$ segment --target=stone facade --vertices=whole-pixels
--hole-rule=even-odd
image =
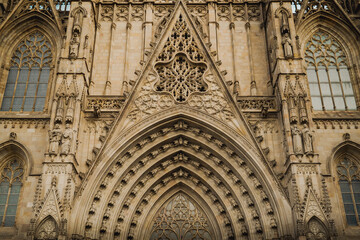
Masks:
[[[281,1],[129,0],[72,1],[58,0],[0,1],[0,106],[0,156],[1,184],[9,182],[12,190],[21,181],[14,223],[9,226],[3,208],[10,209],[11,190],[0,193],[0,205],[0,239],[194,239],[273,239],[360,239],[360,189],[356,185],[360,177],[360,70],[360,7],[357,1],[324,0],[304,1]],[[4,110],[7,87],[13,66],[14,53],[21,41],[31,34],[44,37],[50,47],[49,76],[43,111],[26,111]],[[321,96],[322,110],[315,109],[316,98],[311,89],[309,42],[318,32],[326,34],[328,40],[321,40],[324,46],[335,46],[339,49],[322,47],[321,52],[332,51],[329,62],[341,60],[343,65],[337,64],[340,79],[342,70],[348,72],[356,108],[348,102],[352,95],[342,94],[346,108],[335,110],[335,84],[331,93],[334,109],[329,111],[325,97]],[[7,180],[5,172],[16,166],[19,180]],[[348,193],[341,187],[345,180],[352,186]],[[358,206],[353,215],[347,209]]]

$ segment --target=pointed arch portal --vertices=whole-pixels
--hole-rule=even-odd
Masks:
[[[72,231],[93,239],[163,239],[165,235],[170,234],[169,239],[246,239],[262,238],[266,239],[279,238],[293,233],[292,217],[287,214],[291,209],[289,202],[280,184],[256,142],[251,130],[238,109],[226,86],[223,78],[195,27],[183,2],[179,0],[162,35],[158,40],[154,51],[149,58],[133,89],[84,180],[78,193],[79,199],[76,203],[70,226]]]

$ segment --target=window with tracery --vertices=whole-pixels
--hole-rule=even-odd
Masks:
[[[306,236],[308,240],[325,240],[329,239],[327,231],[324,225],[317,219],[313,217],[314,218],[310,219],[308,223]]]
[[[176,240],[190,240],[197,239],[208,240],[213,239],[211,230],[206,216],[199,207],[192,202],[186,195],[179,193],[174,197],[167,203],[162,207],[155,217],[150,239],[153,240],[163,239]]]
[[[337,165],[337,171],[339,179],[339,183],[341,191],[346,217],[348,225],[360,225],[360,182],[359,165],[354,161],[345,156]]]
[[[204,61],[204,56],[198,47],[184,18],[180,15],[173,29],[164,46],[164,48],[157,58],[157,62],[155,65],[155,69],[158,74],[160,79],[158,83],[155,86],[157,92],[166,92],[171,94],[177,102],[185,102],[192,93],[197,92],[204,92],[209,88],[202,78],[207,68],[207,66]]]
[[[321,30],[319,30],[314,34],[306,45],[305,54],[305,59],[307,66],[307,73],[312,103],[314,110],[356,110],[356,104],[352,86],[348,62],[347,58],[340,44],[329,34]]]
[[[35,240],[54,240],[58,239],[58,229],[57,224],[53,217],[49,216],[43,220],[39,225],[36,231],[35,236]]]
[[[51,45],[50,43],[43,34],[37,31],[30,34],[23,39],[18,45],[12,56],[10,63],[10,68],[4,94],[2,101],[1,111],[43,111],[45,103],[51,67],[52,57]]]
[[[24,172],[24,168],[22,162],[16,159],[8,161],[1,170],[0,195],[0,216],[1,226],[9,227],[15,225],[15,220],[20,191],[22,184],[22,180]]]

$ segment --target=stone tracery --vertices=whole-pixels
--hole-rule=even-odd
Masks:
[[[179,193],[161,209],[157,216],[154,220],[154,224],[151,235],[150,239],[161,239],[165,237],[172,239],[192,239],[196,238],[205,239],[212,239],[211,234],[211,227],[209,226],[209,222],[206,216],[201,209],[197,206],[183,193]]]

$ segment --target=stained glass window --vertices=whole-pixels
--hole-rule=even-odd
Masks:
[[[24,38],[19,44],[14,52],[10,62],[10,68],[1,108],[1,111],[43,111],[45,103],[52,59],[51,44],[41,32],[33,32]]]
[[[339,183],[341,191],[347,222],[348,225],[360,225],[360,179],[359,168],[357,164],[353,161],[346,157],[345,157],[337,164],[337,171],[339,178]]]
[[[0,190],[0,214],[1,226],[9,227],[15,225],[15,220],[18,202],[20,191],[22,184],[22,179],[24,171],[23,166],[21,162],[15,159],[7,162],[1,171]]]
[[[307,67],[307,74],[312,102],[314,110],[356,110],[356,104],[353,90],[351,82],[351,78],[346,55],[338,42],[334,38],[324,31],[320,30],[314,34],[306,45],[305,54],[305,59]]]
[[[212,232],[207,218],[203,211],[185,195],[180,193],[174,197],[167,203],[162,207],[155,217],[153,225],[152,231],[150,239],[153,240],[167,239],[172,240],[207,240],[214,239],[211,233]]]

